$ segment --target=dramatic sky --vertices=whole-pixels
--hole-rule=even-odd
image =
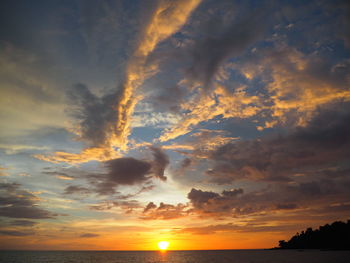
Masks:
[[[156,243],[161,240],[170,241],[170,249],[266,248],[278,245],[278,240],[286,239],[303,229],[350,218],[350,1],[330,0],[305,1],[259,0],[240,1],[226,0],[136,0],[30,1],[2,1],[0,21],[0,248],[41,249],[156,249]]]

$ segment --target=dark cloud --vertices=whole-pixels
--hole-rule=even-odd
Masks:
[[[349,103],[344,103],[327,110],[322,110],[304,127],[298,127],[286,135],[281,135],[266,137],[259,139],[243,141],[238,141],[234,143],[230,143],[220,147],[211,153],[210,159],[214,160],[214,167],[206,173],[211,177],[211,182],[224,183],[230,183],[236,180],[242,179],[262,181],[281,182],[287,182],[292,180],[294,176],[306,174],[323,174],[323,171],[335,166],[339,166],[336,170],[345,170],[348,168],[342,166],[343,163],[349,160],[350,152],[350,124]],[[311,189],[312,185],[304,185],[315,193],[317,192],[316,186]]]
[[[114,125],[111,123],[116,123],[118,114],[116,114],[114,107],[117,94],[107,94],[101,97],[99,97],[91,92],[85,84],[77,83],[69,92],[69,97],[72,103],[69,113],[78,121],[80,129],[80,137],[92,146],[102,146],[109,140],[110,136],[116,132]]]
[[[192,58],[192,64],[187,71],[188,77],[194,81],[203,84],[204,87],[208,87],[213,77],[217,72],[222,63],[230,57],[240,55],[262,37],[269,19],[267,9],[263,7],[259,7],[259,9],[243,10],[245,9],[232,5],[226,7],[226,15],[210,16],[207,21],[201,21],[202,26],[200,29],[203,36],[196,39],[190,49],[190,55]],[[240,9],[240,12],[234,11],[234,9]],[[218,10],[211,12],[222,12]]]
[[[148,185],[142,186],[142,188],[140,190],[135,193],[124,195],[120,195],[116,198],[120,199],[124,199],[124,200],[132,198],[137,196],[142,193],[150,191],[154,189],[155,185],[150,184],[152,185]]]
[[[91,193],[91,190],[85,187],[84,187],[73,185],[66,187],[64,193],[65,194],[69,195],[74,194],[87,194]]]
[[[80,188],[84,193],[89,191],[97,193],[101,195],[106,195],[117,194],[116,187],[123,185],[148,184],[152,176],[151,175],[152,171],[151,170],[152,166],[149,162],[141,160],[136,159],[131,157],[124,157],[122,158],[112,159],[103,163],[107,171],[105,174],[87,174],[82,176],[83,178],[88,179],[91,188],[87,189],[84,187],[78,187],[77,192]]]
[[[241,198],[238,198],[238,196],[243,194],[243,189],[235,189],[227,191],[227,190],[223,191],[221,195],[217,193],[210,191],[205,191],[199,190],[192,188],[187,197],[190,201],[195,210],[195,212],[212,214],[229,213],[227,214],[234,213],[233,209],[236,209],[236,212],[240,212],[237,210],[242,206],[241,202]]]
[[[222,193],[223,196],[228,197],[234,197],[240,194],[243,194],[243,189],[239,188],[239,189],[228,190],[224,190]]]
[[[187,168],[191,165],[192,161],[190,158],[187,158],[183,159],[181,163],[181,167],[182,169],[186,169]]]
[[[0,235],[15,236],[29,236],[34,234],[34,232],[26,231],[9,230],[0,230]]]
[[[14,205],[10,207],[4,207],[0,208],[0,216],[15,218],[23,218],[38,219],[42,219],[53,218],[58,214],[54,214],[46,210],[39,208],[35,206],[28,206]],[[12,201],[8,202],[9,203]]]
[[[93,64],[99,65],[95,70],[100,77],[105,78],[109,78],[110,74],[117,75],[117,89],[113,88],[113,92],[102,91],[103,95],[99,96],[91,92],[85,84],[77,83],[69,90],[68,95],[71,101],[68,113],[78,121],[80,132],[80,138],[90,146],[97,147],[110,146],[110,138],[114,135],[119,135],[115,124],[123,120],[118,120],[119,113],[117,109],[123,94],[125,86],[126,70],[130,57],[134,52],[138,45],[157,5],[157,2],[147,4],[141,7],[133,7],[129,4],[127,9],[122,2],[102,1],[98,7],[91,1],[84,1],[79,3],[80,29],[90,56],[88,57],[94,60]],[[139,16],[134,16],[136,12]],[[127,27],[127,32],[123,29]],[[128,18],[133,17],[132,21]]]
[[[242,189],[224,190],[221,194],[210,191],[205,191],[193,189],[188,193],[188,197],[192,206],[192,213],[202,216],[225,217],[235,217],[249,215],[253,214],[258,215],[269,213],[271,214],[275,211],[280,210],[300,211],[310,211],[311,208],[315,210],[309,213],[313,215],[317,211],[325,213],[326,210],[330,212],[335,203],[346,203],[348,199],[349,193],[348,184],[349,180],[337,182],[327,179],[321,179],[317,181],[305,181],[303,178],[304,182],[272,183],[267,184],[265,187],[245,193]],[[347,207],[342,206],[345,210],[338,209],[337,212],[340,216],[348,211]]]
[[[184,179],[188,177],[184,176],[186,172],[194,163],[192,159],[190,158],[185,158],[180,162],[179,167],[178,167],[173,170],[173,174],[177,176],[177,179],[180,183],[181,179],[178,177],[184,178]],[[178,153],[185,155],[189,153],[182,151],[180,151],[176,150],[176,152],[180,152]]]
[[[297,208],[297,205],[292,203],[287,203],[285,204],[277,204],[276,207],[277,209],[284,210],[294,209]]]
[[[123,8],[123,4],[122,1],[106,1],[104,0],[98,5],[92,1],[82,1],[78,2],[81,34],[84,38],[89,53],[89,57],[94,65],[98,65],[97,70],[108,70],[113,69],[117,75],[119,80],[122,75],[123,75],[125,68],[124,68],[128,55],[133,49],[133,43],[134,39],[137,34],[137,23],[138,21],[133,13],[135,10],[129,6],[129,8]],[[131,16],[135,17],[131,22],[129,19]],[[128,32],[122,29],[128,27]]]
[[[159,32],[160,36],[155,32],[149,31],[153,24],[160,22],[155,18],[164,19],[157,10],[166,6],[162,11],[171,15],[177,10],[177,4],[165,4],[158,1],[150,2],[135,9],[131,6],[125,9],[121,3],[117,4],[111,4],[110,1],[103,1],[102,8],[97,8],[90,3],[86,4],[82,4],[82,16],[83,34],[89,43],[98,48],[105,43],[110,43],[113,47],[114,53],[118,53],[117,58],[113,60],[121,62],[113,66],[119,69],[117,73],[117,89],[113,92],[101,96],[97,96],[90,91],[84,84],[76,84],[69,94],[72,100],[70,112],[73,117],[78,120],[80,129],[79,134],[82,140],[88,142],[90,146],[102,148],[107,146],[109,148],[116,146],[125,148],[125,144],[131,128],[130,122],[134,109],[134,105],[137,101],[136,88],[142,84],[147,75],[146,58],[155,47],[146,47],[147,52],[143,54],[140,50],[143,50],[145,45],[149,45],[149,37],[156,41],[150,45],[155,45],[173,30],[176,32],[177,27],[171,28],[173,25],[167,28],[170,32]],[[119,27],[120,24],[128,28],[127,31]],[[97,50],[103,54],[107,50]],[[115,33],[122,29],[121,34]],[[111,53],[105,58],[110,59]],[[117,42],[111,41],[117,37]],[[131,24],[129,17],[133,17]],[[92,18],[98,20],[92,22]],[[118,48],[121,43],[124,44]],[[135,16],[135,12],[139,15]],[[106,33],[108,36],[106,40]]]
[[[154,147],[150,147],[153,155],[153,160],[140,160],[135,158],[127,157],[112,159],[103,163],[103,164],[106,169],[106,173],[93,173],[81,174],[74,176],[77,177],[87,179],[90,187],[79,186],[75,185],[68,186],[65,190],[65,194],[83,194],[96,193],[103,195],[118,194],[115,189],[119,186],[128,185],[136,185],[143,184],[143,187],[136,193],[117,197],[120,199],[126,199],[137,195],[143,192],[152,190],[155,186],[151,184],[151,179],[155,177],[163,181],[167,179],[164,175],[164,171],[169,163],[169,159],[165,152],[160,148]]]
[[[280,232],[292,229],[290,225],[286,225],[270,226],[249,224],[243,225],[237,225],[230,223],[226,224],[210,225],[207,226],[201,227],[195,227],[183,228],[179,230],[174,231],[179,234],[184,233],[189,233],[199,235],[211,235],[220,232],[232,232],[240,233],[254,232],[252,233],[261,232]]]
[[[185,209],[189,208],[185,205],[180,203],[176,205],[167,204],[162,202],[158,206],[152,202],[151,202],[147,204],[147,205],[144,209],[142,214],[141,219],[148,220],[168,220],[177,218],[182,217],[188,214],[190,212],[189,211]]]
[[[125,213],[132,213],[134,209],[137,209],[142,208],[142,207],[139,202],[135,200],[130,200],[122,201],[118,200],[116,201],[110,200],[106,200],[108,201],[104,201],[95,205],[90,206],[91,209],[101,211],[106,210],[110,210],[114,208],[118,208],[122,209]]]
[[[15,220],[11,222],[11,225],[16,226],[31,227],[39,223],[27,220]]]
[[[167,50],[160,49],[155,52],[151,58],[162,64],[161,68],[166,74],[162,77],[157,78],[155,87],[162,87],[152,94],[152,104],[157,110],[162,111],[167,110],[171,112],[181,112],[182,104],[188,101],[188,97],[194,90],[187,86],[200,86],[200,90],[209,89],[220,67],[230,58],[236,58],[242,55],[262,38],[269,23],[269,18],[274,16],[271,10],[262,4],[257,9],[252,6],[246,7],[237,2],[227,1],[204,1],[195,11],[188,23],[180,33],[180,34],[172,36],[170,45]]]
[[[107,166],[108,172],[107,176],[109,182],[116,185],[131,185],[144,182],[149,179],[149,175],[151,168],[151,164],[145,161],[140,160],[130,157],[121,158],[115,159],[105,162],[106,168]]]
[[[154,160],[152,164],[152,169],[155,176],[164,181],[166,180],[166,177],[164,176],[164,172],[169,163],[169,159],[165,152],[160,148],[154,147],[150,147],[154,157]]]
[[[219,197],[220,195],[216,193],[209,191],[205,191],[199,190],[192,188],[187,197],[195,207],[201,208],[203,204],[207,203],[208,201]]]
[[[153,209],[157,208],[157,204],[156,206],[153,202],[149,202],[146,207],[145,207],[143,212],[145,213],[152,209]]]
[[[332,17],[334,22],[332,25],[333,33],[335,33],[337,37],[343,40],[344,41],[344,45],[346,48],[350,48],[350,5],[349,1],[345,0],[338,0],[334,1],[325,1],[324,5],[324,9],[328,11],[332,11],[336,14],[335,17]]]
[[[0,189],[1,193],[0,202],[0,216],[8,217],[13,218],[19,218],[42,219],[53,218],[57,215],[37,206],[38,198],[34,195],[27,191],[20,189],[20,185],[15,183],[0,183]]]
[[[85,234],[81,234],[80,237],[83,238],[91,238],[100,236],[100,235],[92,233],[83,233]]]

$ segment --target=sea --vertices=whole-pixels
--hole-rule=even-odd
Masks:
[[[331,251],[309,250],[204,250],[197,250],[195,251],[168,251],[164,252],[156,251],[0,251],[0,263],[11,263],[159,263],[163,262],[174,263],[224,263],[228,262],[233,263],[334,263],[350,263],[350,251]]]

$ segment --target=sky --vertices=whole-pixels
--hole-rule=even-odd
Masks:
[[[350,1],[216,0],[142,0],[26,1],[3,1],[0,14],[0,249],[55,249],[152,250],[160,240],[170,241],[170,249],[225,249],[268,248],[304,229],[350,218]]]

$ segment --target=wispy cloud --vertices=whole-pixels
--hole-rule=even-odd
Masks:
[[[57,214],[48,211],[44,209],[37,206],[38,199],[36,196],[29,192],[20,188],[20,184],[12,183],[0,183],[0,189],[2,193],[2,196],[0,200],[1,205],[0,212],[0,216],[12,218],[19,218],[42,219],[53,218],[57,216]]]
[[[135,106],[141,97],[137,92],[138,87],[143,83],[145,79],[152,75],[157,69],[149,65],[146,67],[146,60],[149,54],[154,50],[158,43],[166,39],[180,29],[187,20],[192,11],[196,8],[201,0],[193,0],[189,1],[178,1],[174,2],[162,1],[158,1],[144,28],[141,29],[139,39],[134,52],[127,64],[125,75],[125,80],[118,88],[117,92],[99,98],[91,93],[85,86],[80,84],[75,87],[80,90],[76,97],[80,109],[76,115],[80,121],[80,124],[78,133],[82,139],[87,141],[94,148],[91,148],[87,157],[84,150],[81,155],[77,154],[59,153],[47,158],[44,156],[37,156],[43,160],[54,161],[80,162],[85,159],[87,161],[95,159],[100,160],[108,155],[109,159],[114,146],[121,150],[127,150],[128,137],[131,131],[131,119],[134,112]]]

